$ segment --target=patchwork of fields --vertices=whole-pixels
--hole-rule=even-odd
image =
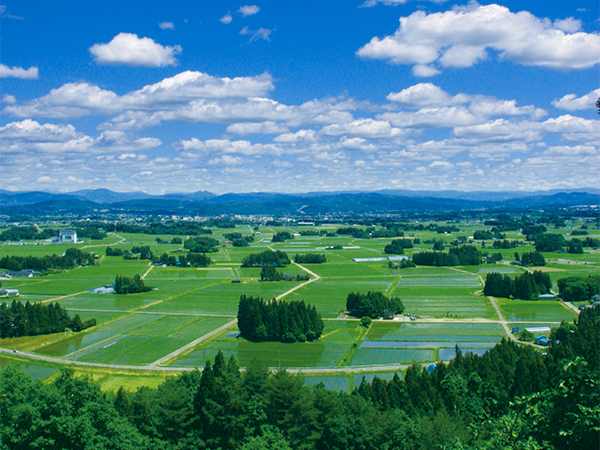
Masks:
[[[19,289],[21,302],[60,302],[72,315],[79,314],[83,320],[95,318],[98,326],[80,333],[64,333],[43,337],[0,340],[1,347],[68,361],[103,364],[107,366],[135,366],[142,370],[152,370],[156,367],[178,369],[201,367],[220,350],[227,357],[234,356],[242,368],[257,360],[270,367],[295,368],[314,375],[306,378],[308,385],[322,382],[329,388],[351,390],[363,377],[351,373],[362,369],[393,375],[394,371],[412,363],[427,364],[453,359],[456,348],[481,354],[507,336],[503,326],[547,325],[556,327],[562,320],[573,321],[575,313],[558,301],[531,301],[496,299],[501,317],[489,299],[481,294],[482,281],[488,273],[497,271],[514,277],[526,269],[504,263],[466,267],[418,267],[401,270],[390,268],[387,261],[354,262],[352,258],[381,258],[390,239],[355,239],[345,236],[296,236],[295,240],[278,243],[271,242],[272,235],[279,231],[302,232],[313,227],[262,227],[249,248],[221,244],[217,253],[209,254],[214,263],[208,268],[161,267],[146,260],[126,260],[119,256],[104,256],[106,246],[128,250],[134,245],[149,245],[155,254],[169,253],[177,257],[180,245],[155,243],[155,236],[132,234],[110,234],[105,240],[75,245],[98,255],[96,265],[39,277],[2,280],[4,288]],[[262,297],[266,300],[281,296],[287,301],[302,300],[316,307],[326,323],[322,338],[315,342],[290,344],[249,342],[241,338],[235,322],[239,299],[242,294]],[[283,250],[293,259],[296,254],[318,253],[327,255],[325,264],[290,265],[280,271],[294,275],[312,272],[319,278],[308,283],[300,281],[260,282],[260,268],[241,268],[241,261],[246,256],[266,250]],[[375,320],[367,331],[356,319],[344,315],[348,292],[380,291],[387,295],[400,297],[406,309],[416,320],[404,315],[392,320]],[[599,252],[567,262],[568,254],[545,267],[553,280],[574,274],[597,273]],[[131,276],[142,274],[146,284],[156,289],[145,293],[125,295],[87,293],[89,289],[111,284],[117,275]],[[68,247],[63,245],[5,246],[1,248],[2,255],[40,255],[62,252]],[[34,376],[43,378],[54,374],[57,366],[22,360],[20,365]],[[426,244],[418,244],[406,254],[432,248]],[[424,230],[418,237],[424,242],[436,234]],[[249,227],[238,227],[237,231],[248,236],[253,230]],[[214,229],[214,238],[223,241],[223,230]],[[113,378],[106,378],[107,389],[116,384]],[[317,374],[329,370],[333,372],[344,370],[348,373]],[[514,251],[502,250],[507,260]],[[0,357],[0,368],[9,362]],[[522,247],[519,251],[530,251],[531,247]],[[160,236],[169,241],[173,236]]]

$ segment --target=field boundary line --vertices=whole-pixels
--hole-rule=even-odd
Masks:
[[[225,280],[221,280],[214,283],[187,291],[162,299],[156,301],[151,303],[134,308],[128,311],[133,312],[148,308],[164,302],[172,300],[181,296],[190,294],[219,284],[223,284]]]
[[[150,261],[150,267],[141,277],[142,280],[145,279],[148,274],[152,271],[155,266]]]
[[[400,281],[402,277],[401,276],[397,276],[390,284],[390,285],[386,290],[385,295],[387,296],[391,295],[391,294]]]
[[[208,333],[198,338],[174,351],[163,357],[149,364],[149,366],[158,366],[163,363],[175,359],[179,355],[189,349],[193,348],[198,344],[228,329],[237,324],[237,317],[235,319]]]
[[[80,292],[63,296],[53,298],[41,301],[40,303],[46,303],[60,300],[84,294],[88,293],[86,292],[88,291],[84,291]]]

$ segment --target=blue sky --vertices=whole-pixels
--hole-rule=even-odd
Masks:
[[[489,191],[598,187],[600,121],[594,105],[600,94],[600,45],[598,1],[548,2],[523,0],[492,3],[405,0],[261,1],[250,3],[227,1],[108,1],[102,2],[24,0],[3,2],[1,11],[0,108],[0,188],[17,191],[40,190],[59,192],[98,188],[120,191],[141,190],[153,194],[207,190],[215,193],[265,191],[292,192],[391,189]]]

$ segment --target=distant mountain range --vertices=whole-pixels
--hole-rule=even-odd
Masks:
[[[319,192],[296,194],[258,193],[231,193],[219,195],[204,191],[187,194],[150,195],[143,192],[118,193],[106,189],[82,190],[68,193],[28,192],[12,192],[0,189],[0,213],[6,215],[24,215],[29,216],[69,214],[82,215],[92,215],[102,213],[204,215],[237,214],[267,214],[271,215],[302,214],[310,215],[342,213],[392,213],[416,211],[425,212],[489,209],[521,209],[569,207],[581,205],[600,206],[600,189],[588,189],[523,192],[476,192],[385,190],[374,192]]]

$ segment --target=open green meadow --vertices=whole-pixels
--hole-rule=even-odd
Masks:
[[[159,257],[164,253],[177,258],[183,251],[183,244],[157,243],[157,237],[170,242],[175,236],[114,233],[99,241],[87,240],[79,244],[1,245],[0,256],[38,256],[60,254],[73,247],[96,254],[95,265],[36,277],[3,279],[2,288],[19,289],[21,302],[60,302],[72,315],[79,314],[84,321],[95,317],[98,325],[80,333],[66,332],[55,335],[21,338],[21,350],[58,359],[107,365],[103,368],[79,368],[80,376],[93,376],[104,390],[115,390],[122,385],[131,390],[144,385],[155,386],[169,374],[147,372],[158,365],[175,370],[202,367],[220,351],[227,357],[234,356],[242,368],[257,360],[269,367],[301,369],[307,373],[304,383],[311,386],[322,383],[329,389],[350,391],[365,378],[368,382],[376,375],[390,380],[395,371],[385,366],[434,363],[454,358],[457,344],[464,352],[483,353],[506,336],[500,322],[504,318],[511,326],[555,326],[564,320],[572,321],[577,315],[557,300],[527,301],[498,298],[499,316],[489,299],[481,294],[486,275],[493,272],[516,276],[527,270],[511,264],[516,250],[520,254],[535,250],[531,245],[510,249],[490,250],[491,241],[474,243],[479,250],[502,254],[504,260],[498,264],[458,267],[419,267],[404,269],[390,269],[387,260],[358,262],[352,258],[387,258],[384,248],[392,238],[356,239],[350,236],[299,236],[284,242],[271,242],[275,232],[335,231],[339,226],[286,226],[253,228],[249,226],[213,230],[212,238],[219,240],[218,252],[207,254],[214,262],[207,268],[165,267],[141,260],[106,255],[106,246],[129,251],[134,246],[147,246]],[[289,301],[302,300],[314,306],[325,320],[325,328],[319,341],[303,343],[250,342],[240,337],[235,322],[240,295],[258,296],[267,301],[276,297]],[[418,318],[400,316],[393,320],[375,320],[367,330],[356,319],[345,315],[347,293],[377,291],[400,298],[407,312]],[[293,276],[314,273],[311,282],[295,281],[260,282],[261,267],[241,267],[242,260],[250,254],[273,250],[285,251],[292,261],[296,254],[318,253],[326,255],[327,263],[291,265],[276,270]],[[598,274],[600,251],[587,251],[582,255],[547,253],[547,266],[533,269],[548,272],[556,290],[556,280],[569,276]],[[422,242],[405,251],[407,256],[432,248],[432,239],[442,239],[447,246],[459,235],[469,239],[475,231],[486,228],[480,223],[459,223],[460,232],[440,234],[428,229],[407,233],[406,238],[418,238]],[[145,284],[155,289],[144,293],[124,295],[88,293],[88,290],[112,284],[118,274],[131,277],[137,274],[143,276]],[[0,357],[0,367],[15,363],[38,379],[54,376],[60,363],[22,360],[12,355]],[[255,239],[248,248],[224,244],[223,235],[234,231]],[[311,369],[344,368],[355,369],[367,366],[370,373],[310,374]],[[139,367],[140,374],[117,372],[122,365]],[[524,240],[520,232],[506,232],[507,239]],[[16,343],[6,339],[1,342],[2,347],[15,349]]]

